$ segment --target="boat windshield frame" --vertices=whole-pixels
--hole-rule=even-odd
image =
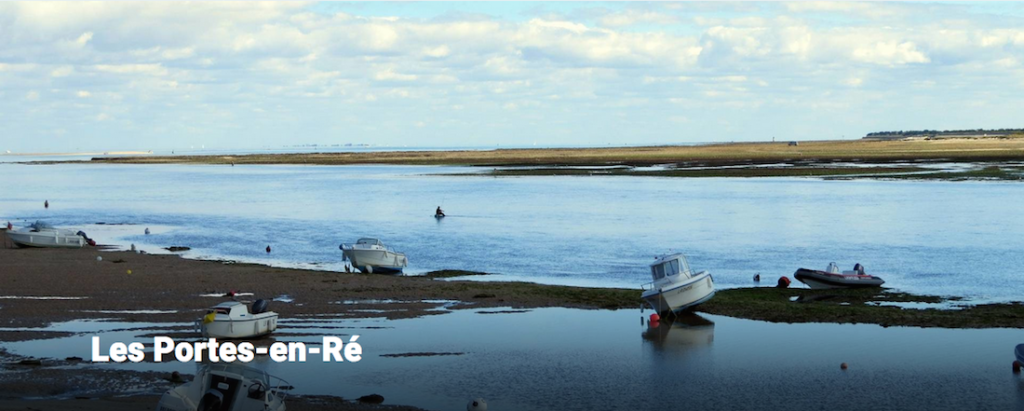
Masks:
[[[222,364],[203,364],[206,368],[205,372],[212,374],[216,373],[223,374],[240,374],[244,379],[260,381],[269,392],[272,391],[275,395],[283,401],[287,395],[287,390],[291,389],[291,384],[282,378],[271,375],[265,371],[248,366],[231,363],[226,363]],[[275,382],[279,383],[276,386],[271,384]]]

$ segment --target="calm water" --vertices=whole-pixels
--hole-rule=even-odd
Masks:
[[[981,300],[1020,300],[1024,290],[1018,276],[1024,264],[1024,224],[1024,184],[1002,182],[825,181],[809,179],[700,179],[613,177],[547,177],[503,178],[430,175],[447,172],[474,172],[465,168],[394,166],[350,166],[30,165],[0,164],[0,181],[6,189],[0,200],[0,221],[12,220],[16,225],[42,217],[57,225],[79,228],[104,241],[138,245],[149,251],[174,244],[192,247],[189,257],[230,259],[336,270],[343,268],[338,244],[373,235],[409,255],[411,274],[450,267],[503,274],[499,278],[563,284],[634,287],[649,280],[646,265],[655,255],[673,251],[687,252],[693,268],[710,270],[721,287],[746,286],[756,272],[769,282],[800,267],[824,268],[830,260],[849,270],[857,261],[887,280],[887,286],[917,292],[964,296]],[[441,204],[450,217],[437,222],[431,214]],[[96,226],[96,222],[130,224],[118,226]],[[274,253],[263,252],[269,243]],[[153,235],[141,234],[149,226]]]
[[[371,393],[383,394],[390,404],[411,404],[435,410],[463,410],[468,399],[484,397],[493,410],[580,411],[662,409],[836,410],[979,409],[1003,410],[1024,408],[1024,380],[1010,372],[1013,348],[1022,338],[1020,329],[960,330],[883,327],[873,325],[773,324],[715,316],[691,317],[685,325],[664,325],[653,331],[639,324],[638,310],[592,311],[552,308],[514,314],[480,314],[473,309],[409,320],[361,320],[319,321],[283,320],[279,333],[308,333],[308,337],[278,337],[308,343],[320,342],[321,335],[359,334],[365,357],[358,363],[324,363],[314,356],[305,363],[276,363],[262,356],[251,365],[291,382],[298,394],[330,394],[352,398]],[[13,353],[41,357],[90,356],[90,336],[99,334],[104,341],[150,341],[137,336],[155,331],[126,331],[141,325],[97,322],[56,323],[51,329],[85,332],[79,336],[43,341],[6,343],[4,348]],[[172,362],[157,364],[110,364],[96,366],[145,370],[194,372],[195,365]],[[402,358],[386,358],[379,355],[411,352],[462,352],[461,356]],[[175,324],[150,324],[170,331]],[[839,369],[842,362],[851,364],[847,371]]]

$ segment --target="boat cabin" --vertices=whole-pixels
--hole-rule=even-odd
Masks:
[[[247,318],[249,313],[247,306],[237,301],[230,301],[221,303],[211,308],[207,312],[207,314],[214,313],[218,315],[224,315],[231,319]]]
[[[374,238],[360,238],[357,242],[356,244],[359,245],[374,246],[383,247],[383,243],[378,239]]]
[[[684,254],[674,254],[668,256],[662,257],[658,259],[650,265],[653,281],[657,281],[668,278],[673,278],[681,274],[684,279],[692,277],[692,273]]]

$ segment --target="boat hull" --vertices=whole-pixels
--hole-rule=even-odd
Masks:
[[[1020,363],[1024,364],[1024,344],[1020,344],[1015,347],[1015,354],[1017,361],[1022,362]]]
[[[343,251],[346,258],[352,262],[352,266],[362,272],[369,273],[388,273],[393,274],[402,273],[403,269],[407,266],[407,257],[403,254],[385,250],[345,249]]]
[[[51,248],[81,248],[86,244],[86,240],[82,237],[78,235],[68,235],[60,233],[46,232],[29,232],[7,231],[5,233],[14,244],[20,247]]]
[[[200,327],[203,338],[231,339],[244,339],[261,337],[269,334],[276,330],[278,314],[274,312],[263,313],[252,315],[252,318],[237,320],[220,319],[207,323],[202,323]]]
[[[794,274],[794,278],[814,289],[864,288],[881,287],[884,282],[880,277],[867,275],[855,275],[835,274],[822,271],[800,268]]]
[[[645,291],[641,297],[651,308],[660,313],[671,311],[671,312],[678,313],[690,310],[713,297],[715,290],[713,280],[710,274],[705,272],[683,282]]]

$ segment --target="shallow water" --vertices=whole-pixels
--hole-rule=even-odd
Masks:
[[[430,174],[477,171],[470,168],[407,166],[325,166],[61,165],[39,166],[0,163],[0,183],[10,188],[0,200],[0,220],[21,224],[41,217],[57,225],[81,228],[103,242],[133,243],[150,252],[172,244],[193,247],[183,255],[194,258],[218,258],[329,270],[343,269],[339,244],[374,235],[409,256],[411,274],[446,268],[484,271],[502,274],[491,278],[578,285],[635,287],[650,280],[646,265],[655,255],[677,250],[688,254],[692,268],[710,270],[721,287],[747,286],[756,272],[769,282],[800,267],[823,268],[833,260],[846,270],[859,262],[897,288],[913,292],[963,296],[978,300],[1020,300],[1024,290],[1017,275],[1024,264],[1024,216],[1018,209],[1024,198],[1024,185],[1012,182],[846,181],[788,178],[740,178],[542,177],[505,178],[440,176]],[[431,214],[439,204],[451,216],[437,222]],[[91,225],[100,222],[130,225]]]
[[[653,330],[641,325],[637,310],[597,311],[550,308],[511,314],[483,315],[477,310],[457,310],[447,314],[400,320],[283,320],[278,333],[305,333],[308,337],[277,337],[282,340],[318,343],[321,335],[359,334],[365,357],[359,363],[323,363],[314,355],[304,363],[276,363],[263,356],[251,364],[295,385],[294,393],[338,395],[351,398],[372,393],[383,394],[389,403],[410,404],[437,410],[462,409],[469,398],[484,397],[495,410],[603,410],[678,409],[683,403],[687,409],[882,409],[1018,409],[1024,405],[1024,382],[1010,372],[1014,346],[1022,340],[1020,329],[962,330],[819,324],[774,324],[716,316],[687,317],[686,324],[665,325]],[[75,355],[89,359],[89,338],[99,334],[103,341],[150,341],[135,336],[154,331],[127,331],[139,326],[155,326],[172,331],[183,324],[144,324],[78,321],[50,326],[49,330],[84,332],[78,336],[41,341],[6,343],[7,350],[20,355],[60,357]],[[195,364],[169,363],[95,365],[141,370],[194,372]],[[458,356],[387,358],[380,355],[414,352],[465,353]],[[840,370],[843,361],[851,368]]]

